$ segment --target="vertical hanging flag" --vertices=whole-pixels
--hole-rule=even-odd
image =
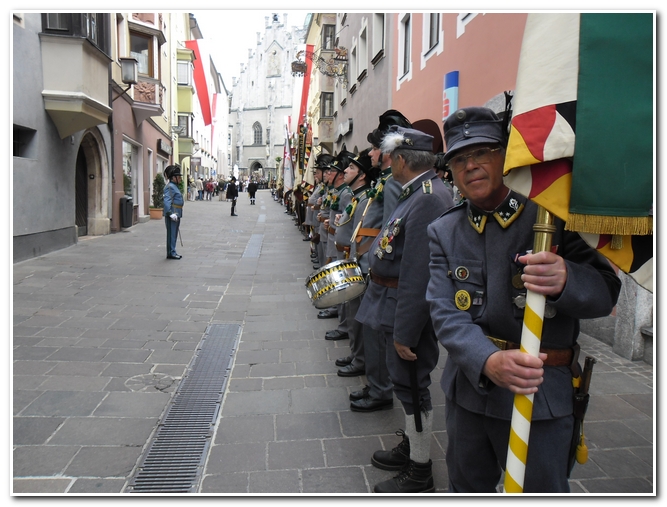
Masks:
[[[294,185],[294,174],[292,156],[290,144],[290,136],[289,129],[287,125],[285,125],[285,140],[283,162],[283,179],[284,191],[292,189]]]
[[[443,94],[443,108],[442,121],[444,122],[448,118],[450,114],[458,109],[459,76],[459,71],[452,71],[444,75]]]
[[[507,185],[530,198],[565,221],[567,229],[579,232],[585,240],[648,290],[653,291],[653,225],[655,134],[654,98],[655,13],[535,13],[528,16],[522,46],[505,167]]]

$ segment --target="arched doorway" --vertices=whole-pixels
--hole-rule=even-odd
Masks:
[[[75,223],[77,227],[77,233],[78,237],[87,235],[88,217],[88,168],[86,162],[85,156],[82,146],[78,151],[76,162],[75,189]]]
[[[90,235],[104,235],[110,233],[109,204],[109,174],[104,141],[97,129],[92,129],[84,134],[78,151],[76,163],[75,191],[76,199],[76,213],[75,222],[77,226],[79,236]]]

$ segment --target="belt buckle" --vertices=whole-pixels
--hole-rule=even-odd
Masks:
[[[501,350],[507,350],[507,346],[508,342],[504,340],[496,338],[489,336],[487,336],[489,340]]]

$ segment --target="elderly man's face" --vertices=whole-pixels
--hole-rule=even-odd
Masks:
[[[496,208],[506,197],[508,190],[503,181],[504,150],[486,151],[485,149],[496,149],[499,145],[489,144],[480,144],[467,147],[456,153],[450,162],[454,182],[462,194],[473,204],[481,209],[490,211]],[[453,166],[454,159],[460,157],[465,163],[459,167]]]

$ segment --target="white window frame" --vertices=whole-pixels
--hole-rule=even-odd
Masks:
[[[372,61],[376,62],[380,59],[379,55],[384,55],[385,43],[385,23],[386,15],[383,13],[373,13],[372,34]]]
[[[422,69],[426,66],[426,62],[434,55],[437,55],[442,53],[444,49],[444,35],[442,25],[443,27],[443,17],[442,13],[432,13],[423,13],[422,46],[420,68]],[[431,14],[438,14],[438,41],[434,46],[430,46],[430,31],[431,25],[430,26]]]
[[[465,33],[465,29],[468,23],[470,23],[479,13],[466,12],[464,13],[459,13],[457,17],[457,38],[461,37]]]
[[[368,25],[367,18],[363,17],[359,36],[357,58],[357,78],[359,82],[365,77],[364,72],[368,72]]]
[[[192,81],[193,67],[191,62],[186,60],[178,60],[177,63],[177,85],[182,86],[192,86]],[[186,82],[181,82],[181,70],[183,66],[187,66],[187,77]]]
[[[348,54],[348,89],[353,94],[356,89],[358,73],[358,65],[357,60],[358,56],[357,47],[357,42],[355,37],[353,37],[351,47]]]
[[[413,66],[411,58],[412,36],[413,32],[412,27],[412,17],[411,13],[400,13],[398,17],[398,63],[397,90],[400,89],[401,83],[411,80],[412,76]],[[404,43],[407,39],[408,43],[408,69],[406,73],[405,69],[405,56],[406,48]],[[407,35],[406,33],[406,25],[410,26]]]

